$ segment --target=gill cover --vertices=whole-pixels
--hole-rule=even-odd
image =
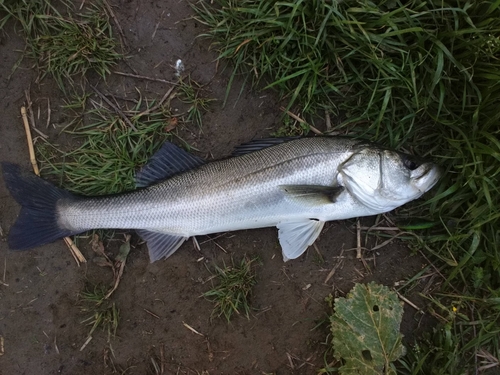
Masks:
[[[439,168],[434,164],[427,162],[422,162],[410,156],[393,151],[379,148],[367,147],[354,154],[338,168],[342,179],[342,183],[346,188],[357,200],[377,213],[381,213],[389,211],[419,197],[433,186],[438,180],[440,175]]]

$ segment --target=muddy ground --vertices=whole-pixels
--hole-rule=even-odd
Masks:
[[[190,240],[171,258],[150,264],[145,246],[134,246],[126,264],[122,280],[112,299],[121,312],[117,334],[108,341],[105,332],[97,331],[82,351],[90,327],[81,323],[88,315],[82,314],[79,295],[88,283],[111,282],[111,272],[91,262],[95,256],[85,240],[79,242],[88,262],[78,268],[62,240],[27,252],[13,252],[8,249],[6,237],[20,210],[0,179],[0,335],[4,340],[0,360],[0,374],[156,374],[152,360],[163,366],[164,374],[315,374],[332,357],[324,356],[328,331],[325,319],[329,309],[323,299],[328,295],[342,296],[357,282],[375,281],[391,286],[416,274],[426,263],[397,240],[375,252],[364,251],[365,265],[356,256],[356,229],[355,220],[327,223],[314,248],[297,260],[283,264],[275,228],[237,232],[198,238],[202,251],[197,251]],[[111,0],[116,16],[124,31],[129,57],[126,64],[122,62],[115,70],[174,81],[174,63],[180,58],[193,79],[205,86],[207,96],[217,99],[204,115],[202,129],[190,124],[177,129],[179,135],[199,150],[199,155],[217,158],[229,155],[234,146],[255,138],[267,137],[281,126],[280,104],[270,92],[256,92],[246,88],[238,99],[241,82],[237,80],[225,108],[222,104],[229,74],[217,66],[214,52],[209,51],[209,42],[195,38],[204,28],[192,19],[193,12],[186,1],[168,1]],[[71,148],[71,139],[57,135],[68,121],[61,108],[64,97],[50,77],[36,85],[37,72],[31,68],[33,62],[26,60],[9,76],[25,45],[13,22],[8,22],[1,36],[0,51],[0,160],[19,163],[26,168],[30,167],[25,135],[19,109],[25,102],[25,90],[29,90],[40,129],[50,135],[50,141]],[[211,319],[212,304],[200,296],[211,287],[209,267],[245,256],[259,256],[260,262],[256,267],[257,281],[251,302],[254,310],[249,319],[239,315],[229,324],[223,319]],[[139,87],[151,98],[161,98],[170,85],[112,74],[106,83],[90,78],[102,91],[120,96],[136,97],[135,87]],[[406,304],[402,330],[409,342],[422,324],[421,317],[414,308]],[[47,98],[50,98],[51,117],[50,126],[46,128]],[[408,298],[423,305],[414,291]],[[203,335],[194,334],[183,323],[189,325]],[[335,268],[335,274],[325,283],[326,276]],[[109,251],[116,252],[117,244],[110,243]],[[375,243],[370,242],[366,246],[369,250]]]

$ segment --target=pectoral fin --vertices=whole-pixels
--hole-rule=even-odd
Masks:
[[[147,243],[151,263],[164,258],[167,258],[175,252],[182,244],[182,243],[189,238],[187,237],[176,236],[159,232],[150,231],[146,230],[137,230],[137,232]]]
[[[345,188],[341,186],[331,186],[309,185],[281,185],[280,187],[284,190],[287,195],[297,201],[303,203],[310,205],[318,205],[335,203],[339,195]]]
[[[310,245],[312,245],[319,235],[323,227],[325,222],[313,219],[306,220],[286,222],[279,223],[277,227],[279,230],[278,234],[283,254],[283,258],[285,262],[291,259],[295,259],[304,253]]]

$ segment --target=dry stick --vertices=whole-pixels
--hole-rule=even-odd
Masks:
[[[51,116],[50,99],[51,98],[47,98],[47,119],[46,126],[47,130],[50,124]]]
[[[401,299],[409,305],[418,311],[423,314],[425,314],[425,312],[420,308],[412,302],[398,292],[399,291],[394,290],[400,299]]]
[[[342,248],[339,261],[337,262],[327,276],[324,282],[324,284],[327,284],[329,280],[333,277],[336,271],[344,261],[343,259],[344,249]]]
[[[358,218],[356,226],[357,234],[357,249],[356,247],[357,253],[356,258],[359,259],[363,258],[362,257],[361,237],[361,228],[359,219]]]
[[[64,240],[66,244],[71,251],[71,252],[77,263],[77,264],[82,263],[87,263],[86,259],[80,251],[76,245],[70,237],[64,237]]]
[[[151,108],[147,109],[144,111],[138,114],[137,117],[138,118],[142,117],[142,116],[150,113],[155,111],[162,106],[166,99],[167,100],[168,99],[175,87],[175,85],[168,90],[162,98],[156,105]]]
[[[203,337],[205,337],[205,335],[199,332],[192,327],[188,324],[183,321],[182,324],[188,329],[192,332]]]
[[[142,79],[146,80],[159,82],[163,83],[172,84],[176,85],[177,83],[175,82],[162,79],[154,78],[149,77],[135,74],[121,72],[115,71],[112,73],[119,75],[135,78]]]
[[[40,174],[35,155],[31,133],[30,128],[27,117],[26,109],[23,105],[21,108],[21,113],[25,129],[27,139],[30,158],[31,163],[35,174],[39,176]],[[80,266],[80,263],[85,263],[86,261],[85,257],[81,253],[74,243],[69,237],[65,237],[64,239],[70,250],[78,266]]]
[[[328,133],[331,129],[332,129],[330,116],[328,110],[325,110],[325,122],[327,130]]]
[[[27,140],[30,158],[30,161],[34,172],[38,177],[40,174],[35,155],[31,133],[28,121],[26,109],[23,105],[21,108],[21,113],[25,129]]]
[[[8,286],[10,285],[6,283],[6,258],[4,258],[4,263],[3,278],[1,282],[0,280],[0,284],[5,285],[3,286]]]
[[[314,133],[318,135],[323,135],[323,131],[322,133],[320,130],[309,124],[304,120],[298,116],[294,114],[290,111],[285,109],[284,107],[280,107],[280,110],[286,113],[291,117],[297,121],[308,126],[311,130]]]
[[[80,349],[80,351],[83,351],[85,348],[89,343],[92,339],[93,338],[92,336],[88,336],[87,340],[85,342]]]
[[[95,87],[91,85],[91,87],[101,99],[109,105],[125,122],[129,127],[135,131],[137,131],[136,127],[135,127],[126,115],[116,106],[107,98]]]

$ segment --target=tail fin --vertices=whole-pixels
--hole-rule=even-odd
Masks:
[[[7,187],[14,198],[22,207],[17,220],[10,230],[8,240],[9,248],[17,250],[28,249],[46,244],[68,235],[77,234],[67,229],[60,228],[58,223],[56,203],[63,198],[75,198],[72,194],[56,187],[32,173],[23,172],[18,165],[3,162],[2,165],[4,181]]]

